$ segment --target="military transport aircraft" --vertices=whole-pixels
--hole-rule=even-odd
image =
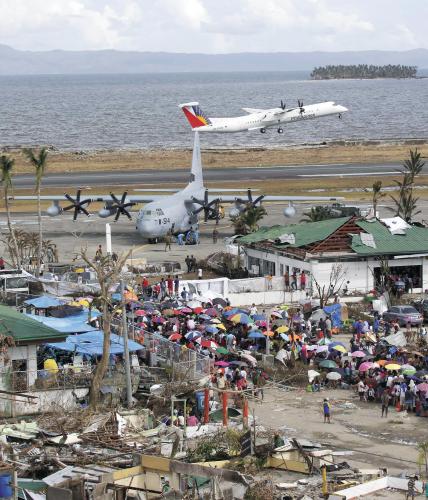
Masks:
[[[193,102],[181,104],[180,107],[183,111],[193,130],[201,132],[219,132],[224,133],[257,130],[264,134],[269,127],[277,127],[277,133],[283,133],[282,124],[292,123],[298,121],[312,119],[334,115],[340,116],[349,110],[348,109],[331,101],[304,106],[303,101],[298,100],[298,107],[287,108],[285,103],[281,100],[280,107],[269,109],[241,108],[248,114],[236,117],[210,118],[202,110],[198,102]]]
[[[189,183],[181,190],[168,188],[150,189],[138,189],[134,191],[151,193],[156,192],[175,192],[169,195],[143,194],[129,195],[126,191],[118,198],[113,192],[108,195],[89,195],[82,197],[82,191],[78,190],[75,199],[68,194],[60,195],[42,195],[41,200],[52,201],[52,205],[48,207],[47,214],[52,217],[58,216],[67,211],[73,211],[73,221],[81,214],[90,215],[87,209],[91,202],[104,202],[104,206],[98,213],[99,217],[106,218],[113,215],[116,222],[122,214],[132,220],[129,209],[136,204],[146,204],[139,210],[136,221],[136,229],[141,236],[151,242],[163,237],[169,232],[176,234],[183,233],[195,228],[198,222],[198,216],[202,211],[205,222],[212,218],[217,218],[220,204],[230,203],[232,207],[229,213],[232,217],[247,209],[258,205],[263,201],[285,201],[290,203],[284,210],[284,216],[293,217],[296,209],[290,204],[294,201],[335,201],[343,198],[309,196],[271,196],[259,195],[254,198],[251,189],[246,190],[246,197],[242,199],[242,190],[228,189],[218,189],[208,190],[204,185],[198,132],[195,132],[192,163]],[[14,196],[13,200],[36,200],[34,196]],[[65,206],[61,207],[60,202],[70,202]],[[230,196],[223,193],[234,192]]]

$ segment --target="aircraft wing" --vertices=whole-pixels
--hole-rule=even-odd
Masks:
[[[147,203],[153,201],[160,200],[168,195],[158,195],[142,194],[140,195],[127,195],[124,201],[125,203],[129,202],[138,203]],[[113,202],[112,197],[108,194],[104,194],[100,195],[83,192],[80,198],[82,200],[88,200],[91,202]],[[41,201],[63,202],[68,204],[69,200],[63,195],[44,195],[40,196]],[[22,196],[11,196],[10,199],[16,201],[36,201],[38,196],[32,195],[24,195]],[[120,199],[122,194],[118,192],[114,194]],[[75,192],[71,192],[69,193],[72,198],[75,198]]]
[[[254,108],[245,108],[245,107],[241,109],[249,114],[258,113],[265,111],[264,109]]]
[[[287,196],[265,195],[262,200],[264,202],[287,201],[326,201],[340,201],[345,199],[344,197],[312,196]],[[236,195],[229,195],[221,196],[221,192],[218,197],[210,195],[208,197],[209,202],[218,199],[220,199],[222,203],[232,203],[239,199],[247,200],[246,198],[241,196],[237,191]]]

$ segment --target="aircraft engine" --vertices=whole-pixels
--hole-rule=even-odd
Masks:
[[[62,211],[62,209],[59,205],[58,203],[54,203],[48,207],[46,211],[47,213],[50,217],[54,217],[60,215]]]
[[[232,207],[229,211],[229,217],[234,218],[234,217],[238,217],[240,215],[241,211],[238,207]]]
[[[283,213],[285,217],[290,218],[295,216],[296,212],[296,210],[294,206],[290,204],[290,205],[283,210]]]
[[[115,215],[116,210],[112,210],[106,207],[105,207],[98,211],[98,216],[102,218],[106,218],[112,216],[114,213]]]

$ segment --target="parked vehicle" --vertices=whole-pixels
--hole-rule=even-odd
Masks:
[[[412,302],[412,304],[423,316],[424,320],[428,320],[428,298],[424,298],[426,299],[423,299]]]
[[[412,325],[421,325],[423,322],[423,316],[415,307],[407,305],[391,306],[387,311],[383,313],[383,319],[388,322],[393,321],[397,321],[400,326],[405,326],[409,323]]]

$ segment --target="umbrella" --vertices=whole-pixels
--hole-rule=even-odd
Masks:
[[[308,378],[310,382],[315,378],[321,375],[320,374],[320,373],[314,370],[308,370]]]
[[[265,331],[261,332],[264,333],[262,334],[268,337],[272,337],[274,334],[274,332],[272,331]]]
[[[333,342],[327,338],[324,338],[320,339],[317,343],[320,345],[329,345]]]
[[[182,337],[183,336],[178,333],[174,333],[168,337],[168,340],[173,341],[180,340]]]
[[[405,364],[401,366],[402,373],[405,375],[414,375],[416,372],[416,368],[409,364]]]
[[[399,370],[401,367],[402,366],[396,363],[390,363],[385,365],[385,369],[391,371]]]
[[[164,324],[166,321],[166,319],[162,317],[158,316],[153,318],[152,319],[153,323],[158,324]]]
[[[289,331],[289,327],[285,325],[282,325],[278,327],[276,331],[279,333],[287,333]]]
[[[333,346],[333,348],[331,348],[339,352],[343,353],[347,353],[347,351],[345,347],[341,345],[335,345],[337,346]],[[326,346],[329,348],[330,348],[330,346]]]
[[[324,360],[320,362],[319,366],[323,368],[329,368],[327,369],[336,368],[338,367],[336,363],[334,361],[330,360]]]
[[[280,336],[284,341],[289,342],[290,340],[289,336],[284,333],[280,333]]]
[[[229,318],[232,322],[236,324],[239,323],[244,324],[248,324],[253,323],[253,321],[251,317],[244,313],[237,313]]]
[[[229,352],[226,348],[222,346],[218,346],[217,348],[216,346],[216,352],[220,354],[229,354]]]
[[[230,365],[239,366],[248,366],[246,362],[234,360],[230,362]]]
[[[253,315],[252,316],[253,320],[258,321],[266,321],[266,316],[263,314],[255,314]]]
[[[207,332],[211,334],[215,334],[218,333],[219,329],[212,325],[208,325],[205,330]]]
[[[184,307],[180,308],[180,313],[183,314],[192,314],[193,312],[193,310],[189,307]]]
[[[202,306],[201,305],[201,302],[196,300],[194,300],[189,302],[188,301],[187,306],[189,308],[193,308],[191,309],[198,307]]]
[[[359,358],[363,358],[367,355],[363,352],[364,351],[359,350],[355,351],[350,354],[351,356],[352,357]]]
[[[425,392],[424,393],[428,392],[428,383],[424,382],[422,383],[417,385],[417,389],[421,392]]]
[[[271,314],[272,317],[275,317],[279,319],[283,319],[283,316],[281,312],[277,311],[272,311]]]
[[[244,313],[246,312],[238,308],[233,308],[227,309],[225,308],[223,312],[223,316],[228,317],[230,317],[236,314],[240,313]]]
[[[341,379],[342,375],[340,373],[336,372],[331,372],[327,374],[326,378],[333,381],[337,381],[337,380]]]
[[[200,341],[202,347],[215,349],[218,347],[217,343],[212,340],[205,339],[201,340],[202,339],[197,339],[197,341]]]
[[[359,371],[362,372],[368,371],[370,369],[375,367],[375,365],[373,362],[367,361],[365,362],[363,362],[359,367]]]
[[[327,352],[328,350],[328,346],[323,345],[321,346],[316,347],[316,352],[318,353]]]
[[[205,314],[211,317],[217,317],[219,315],[218,311],[214,308],[209,308],[205,310]]]
[[[212,302],[214,306],[215,305],[219,305],[223,307],[226,307],[227,305],[227,301],[222,298],[214,298]]]
[[[321,346],[313,345],[307,345],[306,348],[307,351],[311,351],[316,350]]]
[[[229,363],[224,361],[219,361],[214,363],[215,366],[224,367],[228,367],[229,365]]]
[[[140,310],[136,310],[134,314],[136,314],[134,315],[138,317],[140,316],[144,316],[146,315],[146,311],[142,309],[138,309]]]
[[[345,347],[345,345],[344,344],[340,342],[334,341],[329,344],[329,347],[332,348],[340,345],[341,346]]]
[[[200,313],[199,318],[205,321],[211,321],[211,317],[205,314],[201,314]]]
[[[217,318],[213,318],[210,320],[211,324],[221,324],[221,320]]]
[[[249,339],[252,339],[265,338],[263,334],[259,331],[256,330],[256,331],[251,332],[248,336]]]
[[[200,314],[203,310],[204,309],[200,306],[196,306],[198,307],[193,307],[192,309],[195,314]]]
[[[218,325],[217,323],[216,328],[223,330],[221,331],[226,331],[226,327],[221,323],[219,324]]]
[[[388,363],[390,362],[386,360],[377,360],[376,362],[379,366],[383,366],[387,364]]]
[[[185,336],[186,339],[190,341],[192,341],[196,339],[201,337],[201,333],[196,331],[189,331]]]
[[[170,317],[175,315],[176,314],[175,310],[171,309],[165,309],[163,310],[162,311],[162,315],[165,316]]]

